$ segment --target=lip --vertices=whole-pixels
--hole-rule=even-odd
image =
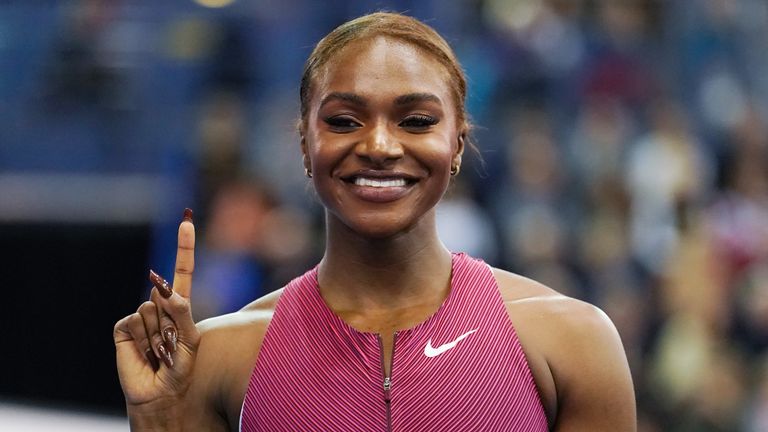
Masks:
[[[342,180],[349,183],[353,183],[355,178],[359,177],[363,177],[381,180],[391,180],[404,179],[409,184],[416,182],[418,178],[409,174],[392,170],[383,170],[361,169],[354,172],[340,176]]]
[[[346,188],[355,196],[359,199],[364,201],[376,203],[386,203],[395,201],[400,199],[407,195],[418,180],[416,177],[400,172],[388,170],[376,170],[364,169],[356,171],[352,174],[340,177]],[[404,186],[393,186],[379,187],[358,185],[353,182],[357,177],[364,177],[379,180],[395,180],[404,179],[406,183]]]
[[[352,183],[345,183],[356,197],[364,201],[379,203],[385,203],[395,201],[403,197],[408,194],[413,186],[411,183],[404,186],[376,187],[356,185]]]

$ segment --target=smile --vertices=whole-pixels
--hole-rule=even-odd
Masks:
[[[351,186],[348,190],[360,200],[375,203],[386,203],[400,200],[410,193],[413,186],[419,181],[415,177],[402,173],[367,170],[346,177],[342,177],[343,182]]]
[[[402,178],[396,179],[377,179],[362,177],[356,177],[354,180],[354,184],[358,186],[364,186],[378,188],[397,187],[401,187],[406,186],[406,180]]]

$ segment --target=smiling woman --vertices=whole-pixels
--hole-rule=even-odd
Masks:
[[[454,102],[444,66],[421,48],[391,37],[378,35],[348,43],[343,49],[338,50],[312,81],[307,113],[301,124],[302,148],[306,168],[312,172],[316,189],[328,212],[327,226],[330,233],[345,228],[377,238],[390,237],[406,229],[422,228],[426,232],[434,229],[434,215],[424,218],[425,214],[434,212],[434,207],[446,190],[452,166],[460,165],[465,131],[457,127],[458,108]]]
[[[378,12],[343,24],[319,42],[306,65],[301,87],[301,148],[305,168],[326,210],[326,251],[319,264],[278,291],[256,301],[239,312],[194,324],[189,311],[193,265],[194,229],[189,212],[180,226],[176,273],[173,287],[155,275],[151,299],[115,326],[118,368],[131,423],[134,430],[355,431],[536,431],[551,430],[630,431],[635,429],[634,395],[625,355],[613,325],[599,309],[559,294],[535,282],[489,266],[462,253],[449,252],[437,236],[434,210],[460,166],[469,128],[464,110],[465,78],[451,49],[433,29],[410,17]]]

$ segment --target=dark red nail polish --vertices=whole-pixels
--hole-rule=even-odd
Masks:
[[[167,298],[171,297],[173,292],[171,286],[167,281],[152,270],[150,270],[149,279],[151,282],[158,290],[162,297]]]
[[[184,211],[183,221],[187,221],[188,222],[193,223],[193,211],[189,208],[185,208]]]
[[[145,357],[154,371],[158,370],[160,366],[159,362],[152,349],[148,348],[145,352]]]
[[[162,337],[165,345],[168,350],[171,354],[175,353],[176,349],[177,337],[177,333],[175,327],[169,326],[163,329],[162,333]]]
[[[163,362],[168,368],[172,368],[173,366],[173,360],[171,355],[166,348],[163,343],[161,343],[157,345],[157,349]]]

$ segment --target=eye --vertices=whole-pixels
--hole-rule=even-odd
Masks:
[[[355,119],[349,116],[345,115],[341,115],[329,117],[324,119],[325,123],[329,125],[331,130],[337,132],[350,132],[355,129],[361,126]]]
[[[428,115],[420,114],[415,114],[407,117],[398,125],[405,128],[419,131],[427,129],[432,126],[436,125],[440,121],[436,118]]]

